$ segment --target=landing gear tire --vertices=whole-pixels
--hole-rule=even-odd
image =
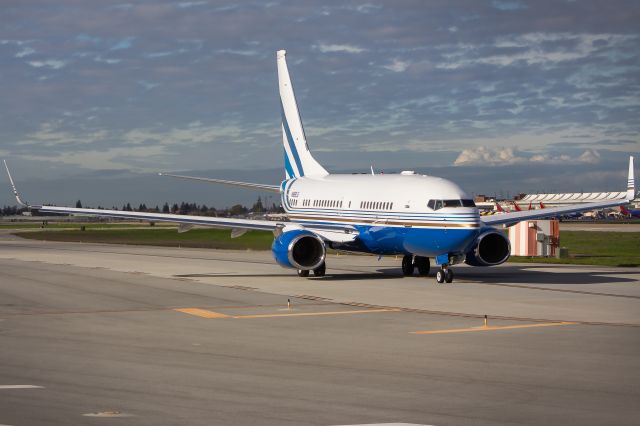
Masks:
[[[298,276],[301,277],[308,277],[310,273],[310,271],[308,270],[302,270],[298,269],[297,272]]]
[[[402,271],[404,276],[409,276],[413,275],[414,269],[413,256],[411,255],[405,255],[402,260]]]
[[[445,279],[445,274],[444,270],[441,269],[436,272],[436,281],[440,284],[444,283]]]
[[[430,269],[430,265],[428,257],[416,256],[414,260],[414,263],[418,270],[418,274],[421,276],[427,276],[429,273]]]
[[[326,270],[326,263],[323,262],[320,266],[313,270],[314,276],[316,277],[320,277],[325,276]]]
[[[444,278],[446,283],[450,283],[453,281],[454,275],[452,270],[450,269],[446,269]]]

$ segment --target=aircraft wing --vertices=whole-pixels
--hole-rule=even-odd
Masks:
[[[563,215],[577,212],[593,210],[623,205],[628,203],[635,198],[634,159],[632,155],[629,160],[629,167],[627,185],[626,197],[622,199],[572,205],[560,207],[539,209],[527,211],[516,211],[493,216],[485,216],[481,217],[481,221],[487,225],[511,225],[525,220],[534,219],[558,217]]]
[[[211,183],[223,184],[227,185],[243,187],[249,189],[253,189],[279,193],[281,188],[277,185],[271,185],[254,183],[233,181],[227,180],[208,178],[179,175],[164,173],[158,173],[159,176],[165,176],[183,179],[201,181]]]
[[[587,203],[560,207],[539,209],[533,210],[511,212],[492,216],[481,216],[481,222],[487,225],[512,225],[522,221],[528,220],[559,217],[567,214],[584,211],[588,211],[627,204],[629,201],[625,199],[619,199],[606,202],[601,202]]]
[[[223,228],[273,231],[284,226],[286,222],[282,221],[274,221],[230,218],[199,216],[180,215],[161,213],[134,212],[114,210],[62,207],[54,206],[32,205],[24,201],[17,190],[6,162],[3,159],[4,165],[15,197],[19,205],[45,213],[61,213],[92,216],[120,218],[138,220],[145,220],[155,222],[171,222],[192,225],[200,225]]]
[[[136,212],[113,210],[94,209],[48,206],[31,205],[30,208],[45,213],[61,213],[81,215],[120,218],[138,220],[144,220],[154,222],[170,222],[193,225],[200,225],[223,228],[231,228],[255,230],[263,230],[272,231],[286,223],[274,221],[202,216],[179,215],[175,214],[158,213]]]

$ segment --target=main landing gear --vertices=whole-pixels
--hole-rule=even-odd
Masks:
[[[315,277],[320,277],[325,276],[326,270],[326,263],[324,262],[319,266],[313,270],[313,273]],[[310,273],[310,270],[303,270],[297,269],[297,273],[299,277],[309,277]]]
[[[412,276],[416,267],[420,276],[428,276],[430,269],[430,263],[428,258],[420,256],[405,255],[402,260],[402,271],[404,276]]]
[[[429,258],[420,256],[404,255],[402,261],[402,271],[404,276],[412,276],[416,267],[418,271],[419,276],[428,276],[430,269],[430,265]],[[436,281],[439,283],[450,283],[453,281],[454,275],[448,264],[443,264],[440,269],[436,273]]]

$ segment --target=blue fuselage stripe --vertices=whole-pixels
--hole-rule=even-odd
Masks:
[[[284,150],[284,160],[285,168],[287,175],[288,178],[292,178],[296,175],[294,173],[290,162],[288,156],[286,152],[286,150]]]
[[[304,171],[292,136],[284,110],[283,106],[281,104],[282,120],[288,142],[290,150],[294,158],[299,173],[298,177],[304,176]]]

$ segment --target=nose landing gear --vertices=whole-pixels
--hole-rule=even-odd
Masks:
[[[441,269],[437,271],[436,276],[436,281],[440,284],[445,283],[443,282],[450,283],[454,280],[453,279],[454,275],[452,270],[450,269],[449,269],[448,265],[442,265]]]

